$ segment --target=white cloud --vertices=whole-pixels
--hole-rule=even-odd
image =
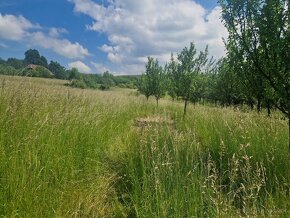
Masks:
[[[96,73],[100,74],[106,71],[110,71],[108,72],[112,71],[106,67],[102,64],[93,62],[90,63],[94,66],[95,70],[96,68]]]
[[[33,24],[28,20],[22,16],[6,15],[2,15],[0,12],[0,39],[10,40],[22,42],[27,43],[32,46],[39,46],[46,49],[49,49],[62,56],[72,59],[82,59],[90,55],[88,50],[81,45],[77,42],[73,43],[66,39],[60,39],[60,35],[68,32],[62,28],[50,28],[47,34],[43,31],[43,28],[38,25]],[[35,29],[41,29],[41,31],[35,31]]]
[[[62,28],[57,28],[53,27],[49,29],[49,36],[54,37],[58,37],[65,33],[69,33],[68,32],[66,29]]]
[[[138,73],[144,69],[144,59],[146,62],[146,56],[152,56],[160,58],[160,62],[167,61],[171,51],[175,53],[179,52],[193,40],[199,49],[203,49],[208,43],[210,54],[218,58],[225,55],[222,37],[227,37],[227,32],[220,20],[220,15],[221,9],[217,7],[210,11],[208,11],[200,5],[191,0],[145,0],[141,1],[127,0],[117,0],[107,1],[108,5],[105,7],[90,0],[68,0],[74,3],[74,8],[75,12],[86,14],[94,20],[93,24],[87,25],[87,29],[104,33],[108,36],[109,43],[100,47],[100,50],[106,53],[108,59],[117,70],[124,71],[130,73]]]
[[[91,68],[82,62],[80,61],[74,61],[76,62],[72,62],[68,64],[68,66],[70,69],[73,68],[77,68],[81,73],[85,73],[87,74],[92,73],[92,72]]]
[[[0,38],[4,39],[13,40],[19,40],[24,38],[27,34],[27,30],[28,30],[37,26],[34,25],[28,20],[22,16],[6,15],[2,15],[0,12]]]
[[[65,39],[53,38],[55,37],[48,36],[41,32],[35,32],[31,34],[31,42],[32,44],[40,46],[47,49],[50,49],[59,54],[63,56],[71,59],[75,59],[79,58],[82,59],[89,55],[89,54],[88,50],[78,43],[73,43]]]

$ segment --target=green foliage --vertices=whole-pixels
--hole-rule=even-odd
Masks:
[[[152,95],[155,97],[158,107],[158,103],[159,99],[165,95],[166,87],[166,76],[165,72],[159,64],[157,58],[155,61],[152,57],[148,57],[148,61],[145,67],[146,68],[145,75],[148,84],[147,85],[147,86],[150,90],[150,95]]]
[[[278,99],[275,102],[276,107],[283,112],[286,116],[290,117],[290,100],[289,96],[290,84],[290,68],[288,63],[290,59],[290,47],[289,20],[289,1],[285,0],[268,0],[264,1],[260,0],[246,1],[220,0],[223,12],[223,19],[230,35],[229,36],[228,45],[229,55],[235,55],[238,63],[251,66],[254,74],[254,81],[264,81],[268,84],[263,84],[259,85],[260,92],[264,92],[263,87],[270,86],[274,92],[274,96]],[[246,75],[246,70],[242,72]]]
[[[57,62],[51,61],[49,65],[48,64],[48,69],[54,74],[55,78],[60,79],[65,79],[67,78],[66,69]]]
[[[113,75],[111,74],[107,71],[103,73],[102,78],[102,83],[100,89],[102,90],[106,90],[111,89],[109,88],[115,85],[113,78]]]
[[[72,68],[72,69],[67,71],[68,79],[70,80],[77,79],[75,80],[80,80],[82,76],[81,75],[81,74],[78,70],[77,68]]]
[[[168,74],[171,80],[170,85],[171,83],[171,92],[174,92],[173,96],[179,97],[183,99],[185,103],[184,106],[184,115],[185,117],[188,101],[195,101],[197,100],[201,85],[199,81],[199,77],[208,60],[207,61],[208,51],[207,46],[204,51],[201,51],[197,56],[197,51],[193,42],[192,41],[189,48],[185,47],[177,57],[177,62],[173,58],[173,54],[171,57],[171,61],[168,66],[169,73]]]
[[[181,102],[169,103],[165,99],[158,109],[151,102],[147,103],[144,99],[124,90],[113,90],[105,92],[75,89],[63,86],[63,81],[37,78],[9,77],[1,76],[0,81],[0,169],[0,214],[5,217],[52,217],[82,216],[87,217],[274,217],[289,217],[289,188],[290,174],[289,157],[285,150],[287,143],[287,122],[280,119],[281,114],[274,111],[273,118],[258,115],[254,112],[243,112],[229,108],[222,108],[197,105],[194,109],[188,108],[187,120],[182,119]]]
[[[18,75],[18,71],[13,67],[12,66],[2,65],[0,63],[0,74],[5,75],[10,75],[15,76],[13,75]]]
[[[39,52],[37,51],[39,50],[34,49],[30,49],[25,52],[25,57],[24,61],[28,64],[33,64],[42,66],[47,68],[48,66],[48,64],[46,58],[44,56],[40,56]]]
[[[24,61],[22,60],[21,60],[14,58],[8,58],[6,62],[7,65],[16,68],[14,69],[19,69],[17,70],[24,68],[26,65]]]
[[[143,74],[139,79],[137,85],[137,89],[141,94],[145,95],[145,96],[148,102],[149,97],[152,95],[152,91],[150,85],[149,78],[145,75]]]
[[[50,78],[54,78],[52,77],[54,76],[52,72],[51,72],[46,68],[42,66],[36,66],[35,69],[28,67],[25,68],[18,74],[22,76],[35,77]]]
[[[69,84],[69,86],[76,88],[78,88],[85,89],[86,87],[86,85],[84,81],[80,79],[72,79]]]

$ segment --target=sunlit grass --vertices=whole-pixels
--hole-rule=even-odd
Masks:
[[[143,96],[138,96],[134,90],[115,89],[103,92],[92,90],[74,89],[64,86],[65,81],[14,77],[0,77],[0,214],[9,217],[67,217],[76,216],[99,217],[222,217],[252,216],[265,217],[287,217],[289,213],[290,168],[289,164],[287,123],[278,112],[271,118],[251,112],[243,112],[229,108],[219,108],[199,105],[189,107],[186,119],[182,118],[182,104],[164,99],[157,108],[153,98],[147,103]]]

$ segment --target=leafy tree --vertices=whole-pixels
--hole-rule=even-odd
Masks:
[[[114,82],[113,78],[114,78],[112,74],[111,74],[107,71],[105,71],[102,76],[102,85],[101,89],[103,90],[110,89],[110,87],[114,86]]]
[[[72,68],[72,69],[67,71],[69,81],[70,80],[77,79],[77,80],[81,79],[81,75],[77,68]]]
[[[197,51],[195,46],[192,41],[189,48],[185,47],[177,57],[177,66],[175,69],[175,64],[171,61],[170,65],[171,71],[171,80],[174,85],[174,91],[177,97],[181,97],[184,101],[184,111],[183,115],[186,116],[187,105],[190,100],[195,99],[195,95],[198,90],[195,81],[200,73],[207,63],[208,49],[207,47],[197,55]]]
[[[289,152],[290,150],[290,67],[289,63],[290,57],[290,43],[289,24],[290,20],[289,13],[289,0],[244,0],[240,1],[232,0],[220,0],[223,15],[222,15],[225,25],[229,32],[228,43],[234,45],[236,51],[243,55],[240,56],[245,62],[254,66],[256,70],[255,73],[266,81],[273,90],[273,93],[276,99],[274,102],[275,106],[288,117],[289,123]]]
[[[25,65],[25,64],[23,60],[21,60],[14,58],[8,58],[6,62],[6,64],[15,68],[16,69],[21,69],[26,66]]]
[[[155,59],[151,57],[148,57],[148,61],[146,65],[146,69],[145,76],[146,74],[148,85],[149,90],[150,88],[150,94],[154,96],[156,100],[157,104],[158,107],[158,105],[159,99],[165,95],[166,87],[166,76],[165,72],[159,64],[157,59],[153,60]]]
[[[25,57],[24,61],[28,64],[31,64],[40,65],[47,68],[48,66],[48,64],[46,58],[44,56],[40,56],[39,52],[37,51],[39,50],[34,49],[30,49],[25,52]]]
[[[49,65],[48,64],[48,69],[54,74],[55,78],[60,79],[66,79],[67,77],[65,68],[62,66],[57,62],[51,61]]]
[[[174,78],[177,76],[178,76],[177,69],[177,65],[176,60],[175,62],[172,52],[171,54],[171,58],[169,63],[165,65],[165,70],[167,77],[167,91],[168,93],[171,97],[173,101],[177,96],[176,92],[177,94],[176,88],[177,90],[176,84],[177,86],[176,82],[178,78]]]
[[[137,83],[137,89],[141,94],[145,95],[145,96],[148,102],[150,96],[152,95],[152,91],[150,87],[149,79],[144,73],[140,78]]]
[[[76,79],[72,79],[68,85],[72,87],[77,88],[85,89],[86,87],[86,85],[84,81],[82,80]]]
[[[219,66],[219,71],[216,83],[216,92],[218,97],[217,97],[220,102],[222,106],[226,106],[235,105],[241,102],[242,96],[241,86],[240,79],[237,73],[236,72],[231,66],[227,58],[223,59]]]

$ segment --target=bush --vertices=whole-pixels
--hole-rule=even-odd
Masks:
[[[48,78],[52,78],[54,77],[53,73],[46,68],[42,66],[37,66],[35,69],[27,67],[20,73],[21,76],[36,77]]]
[[[111,87],[105,84],[101,84],[99,87],[99,89],[104,91],[105,90],[109,90],[110,88]]]
[[[69,86],[76,88],[78,88],[85,89],[86,87],[86,85],[84,81],[83,80],[73,79],[69,84]]]

